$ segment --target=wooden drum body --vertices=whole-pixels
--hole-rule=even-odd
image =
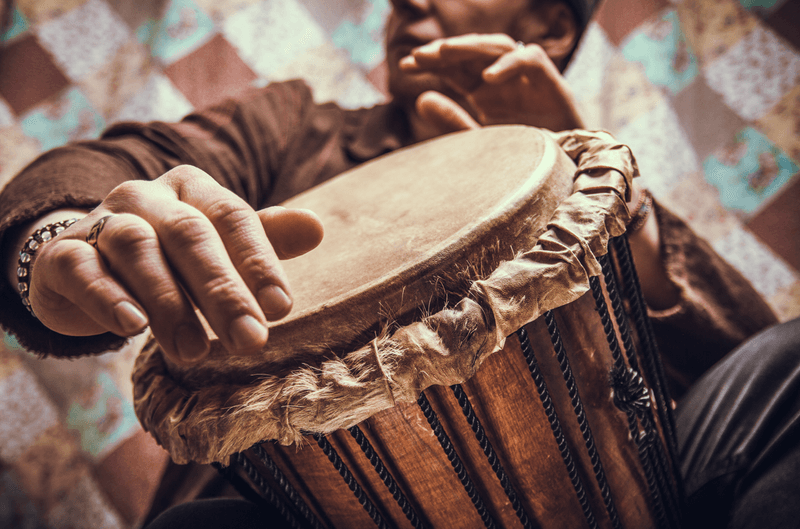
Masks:
[[[656,527],[678,527],[680,508],[670,453],[673,436],[662,375],[624,237],[626,185],[637,170],[617,143],[594,135],[553,137],[539,129],[511,126],[454,134],[378,159],[288,201],[285,206],[309,208],[321,216],[327,232],[321,246],[306,256],[284,263],[296,296],[294,313],[271,327],[267,349],[257,357],[231,357],[215,343],[209,362],[189,368],[169,364],[153,341],[139,357],[134,375],[136,409],[141,422],[178,461],[213,462],[235,482],[248,482],[298,527]]]

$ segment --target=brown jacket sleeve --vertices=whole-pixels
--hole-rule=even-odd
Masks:
[[[156,178],[177,165],[190,164],[199,167],[257,208],[276,203],[330,176],[319,153],[326,152],[324,147],[342,128],[342,111],[333,105],[315,105],[309,88],[301,81],[289,81],[253,91],[245,97],[190,115],[178,123],[122,123],[111,128],[98,140],[72,144],[44,153],[9,183],[0,195],[0,239],[14,236],[14,230],[57,208],[92,208],[98,205],[113,188],[127,180]],[[54,333],[29,316],[12,286],[3,278],[0,282],[0,326],[16,336],[23,347],[42,355],[75,356],[98,353],[121,347],[125,340],[111,334],[74,338]]]
[[[713,250],[708,243],[699,237],[680,219],[655,201],[654,206],[659,226],[662,256],[668,277],[679,288],[681,299],[675,307],[661,311],[650,311],[651,320],[670,384],[672,398],[678,398],[710,367],[747,338],[778,321],[772,310],[744,277]]]

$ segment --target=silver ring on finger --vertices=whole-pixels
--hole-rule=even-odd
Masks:
[[[113,214],[110,214],[101,218],[93,224],[86,238],[86,242],[97,250],[97,242],[100,234],[108,219],[117,215]]]

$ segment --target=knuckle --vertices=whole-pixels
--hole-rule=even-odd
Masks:
[[[193,212],[185,210],[165,217],[158,231],[158,236],[162,243],[170,248],[179,251],[184,251],[197,245],[201,245],[207,240],[209,232],[213,229],[208,219],[198,212]]]
[[[182,164],[173,168],[160,177],[160,179],[168,180],[180,183],[192,180],[196,178],[201,178],[207,174],[200,169],[194,166],[186,164]]]
[[[135,180],[124,182],[115,187],[107,196],[104,202],[112,209],[117,205],[126,205],[146,193],[150,182]]]
[[[183,297],[176,284],[166,283],[158,285],[148,295],[147,299],[142,300],[143,305],[153,314],[167,314],[171,316],[181,315],[188,311]]]
[[[235,229],[246,224],[255,218],[255,213],[243,200],[238,197],[232,196],[226,197],[210,205],[206,211],[206,215],[214,225],[223,225]]]
[[[211,304],[223,307],[226,312],[233,313],[240,312],[247,309],[247,304],[245,301],[247,297],[245,290],[240,284],[231,277],[223,276],[218,276],[206,282],[203,288],[205,297]]]
[[[539,44],[529,45],[522,52],[527,55],[529,59],[538,64],[543,64],[548,58],[547,54],[543,48]]]
[[[190,194],[192,189],[196,187],[199,183],[203,184],[216,183],[206,172],[192,165],[183,164],[172,169],[157,179],[160,184],[165,186],[175,192],[179,198],[185,195]]]
[[[89,299],[103,299],[108,296],[108,294],[111,289],[107,279],[103,278],[88,282],[84,288],[85,296]]]
[[[124,215],[125,222],[119,221],[111,223],[106,227],[102,235],[98,240],[99,244],[112,250],[121,251],[137,251],[145,247],[152,247],[156,239],[155,229],[144,220],[132,215]]]
[[[278,266],[257,253],[253,253],[244,257],[237,267],[241,275],[249,280],[250,283],[259,286],[265,283],[273,283],[281,276]]]
[[[93,256],[88,252],[80,251],[80,248],[74,245],[60,244],[57,242],[46,246],[41,253],[36,259],[34,266],[40,269],[45,268],[64,271],[80,270]]]

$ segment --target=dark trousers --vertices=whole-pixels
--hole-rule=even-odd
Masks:
[[[676,411],[676,425],[688,506],[685,518],[688,528],[777,529],[800,527],[800,318],[768,329],[753,337],[727,356],[698,381],[684,398]],[[177,528],[219,528],[284,527],[281,517],[243,500],[205,500],[178,506],[163,513],[146,529]]]
[[[715,528],[719,527],[768,529],[800,527],[800,318],[762,331],[730,354],[701,378],[684,398],[676,411],[676,422],[681,464],[688,500],[687,521],[690,527]]]

